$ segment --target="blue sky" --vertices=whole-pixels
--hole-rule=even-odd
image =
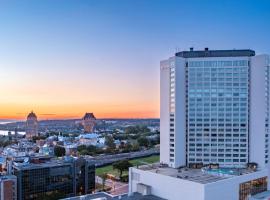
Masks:
[[[16,113],[25,113],[33,109],[40,113],[47,111],[58,116],[74,117],[85,111],[96,111],[98,116],[158,117],[159,113],[159,61],[175,54],[175,49],[186,50],[192,47],[199,49],[206,47],[210,49],[235,49],[249,48],[254,49],[258,53],[270,53],[270,1],[266,0],[200,0],[180,1],[164,0],[51,0],[30,0],[24,1],[0,1],[0,89],[2,94],[0,98],[0,117],[16,116]],[[75,111],[66,108],[75,105]]]

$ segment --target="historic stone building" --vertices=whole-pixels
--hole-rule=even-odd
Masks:
[[[96,124],[96,119],[93,113],[86,113],[82,119],[82,124],[84,128],[84,132],[88,133],[93,132],[95,124]]]
[[[32,111],[32,112],[28,114],[26,122],[26,138],[32,138],[34,136],[38,136],[38,122],[36,114]]]

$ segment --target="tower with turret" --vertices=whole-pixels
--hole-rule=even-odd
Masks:
[[[93,113],[86,113],[82,119],[82,124],[84,128],[84,132],[88,133],[93,132],[95,124],[96,124],[96,119]]]
[[[34,136],[38,136],[38,122],[36,114],[32,111],[32,112],[28,114],[26,122],[26,138],[32,138]]]

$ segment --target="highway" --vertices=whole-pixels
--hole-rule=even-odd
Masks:
[[[102,155],[95,157],[87,156],[85,156],[83,157],[89,161],[94,163],[96,167],[99,167],[111,164],[118,161],[125,159],[132,159],[154,155],[159,155],[159,149],[157,148],[152,148],[154,149],[150,149],[142,151],[126,153],[117,154],[109,155]]]

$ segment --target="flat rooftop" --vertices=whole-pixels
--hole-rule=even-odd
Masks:
[[[138,193],[134,193],[132,196],[128,196],[127,194],[122,195],[118,196],[113,196],[107,193],[103,192],[98,192],[100,193],[85,195],[81,196],[73,197],[62,199],[63,200],[98,200],[119,200],[121,196],[121,200],[165,200],[161,198],[160,198],[156,196],[150,195],[142,195]]]
[[[160,165],[161,164],[155,163],[157,164],[139,166],[141,167],[138,168],[145,171],[149,171],[155,173],[173,177],[181,179],[199,183],[202,184],[206,184],[230,178],[236,176],[246,174],[254,172],[246,169],[239,169],[235,168],[234,170],[235,170],[240,174],[228,174],[214,173],[210,173],[202,171],[202,169],[193,169],[186,167],[185,167],[178,169],[173,168]]]
[[[64,166],[69,166],[72,164],[69,162],[65,162],[56,160],[52,160],[52,161],[41,163],[16,163],[15,161],[13,166],[17,169],[19,170],[23,170],[38,169],[45,168],[59,167]]]
[[[236,50],[210,50],[207,48],[204,49],[206,50],[193,50],[193,48],[190,48],[190,51],[184,51],[178,52],[174,55],[176,56],[186,58],[193,58],[212,57],[248,57],[255,56],[255,51],[253,50],[248,49]]]

